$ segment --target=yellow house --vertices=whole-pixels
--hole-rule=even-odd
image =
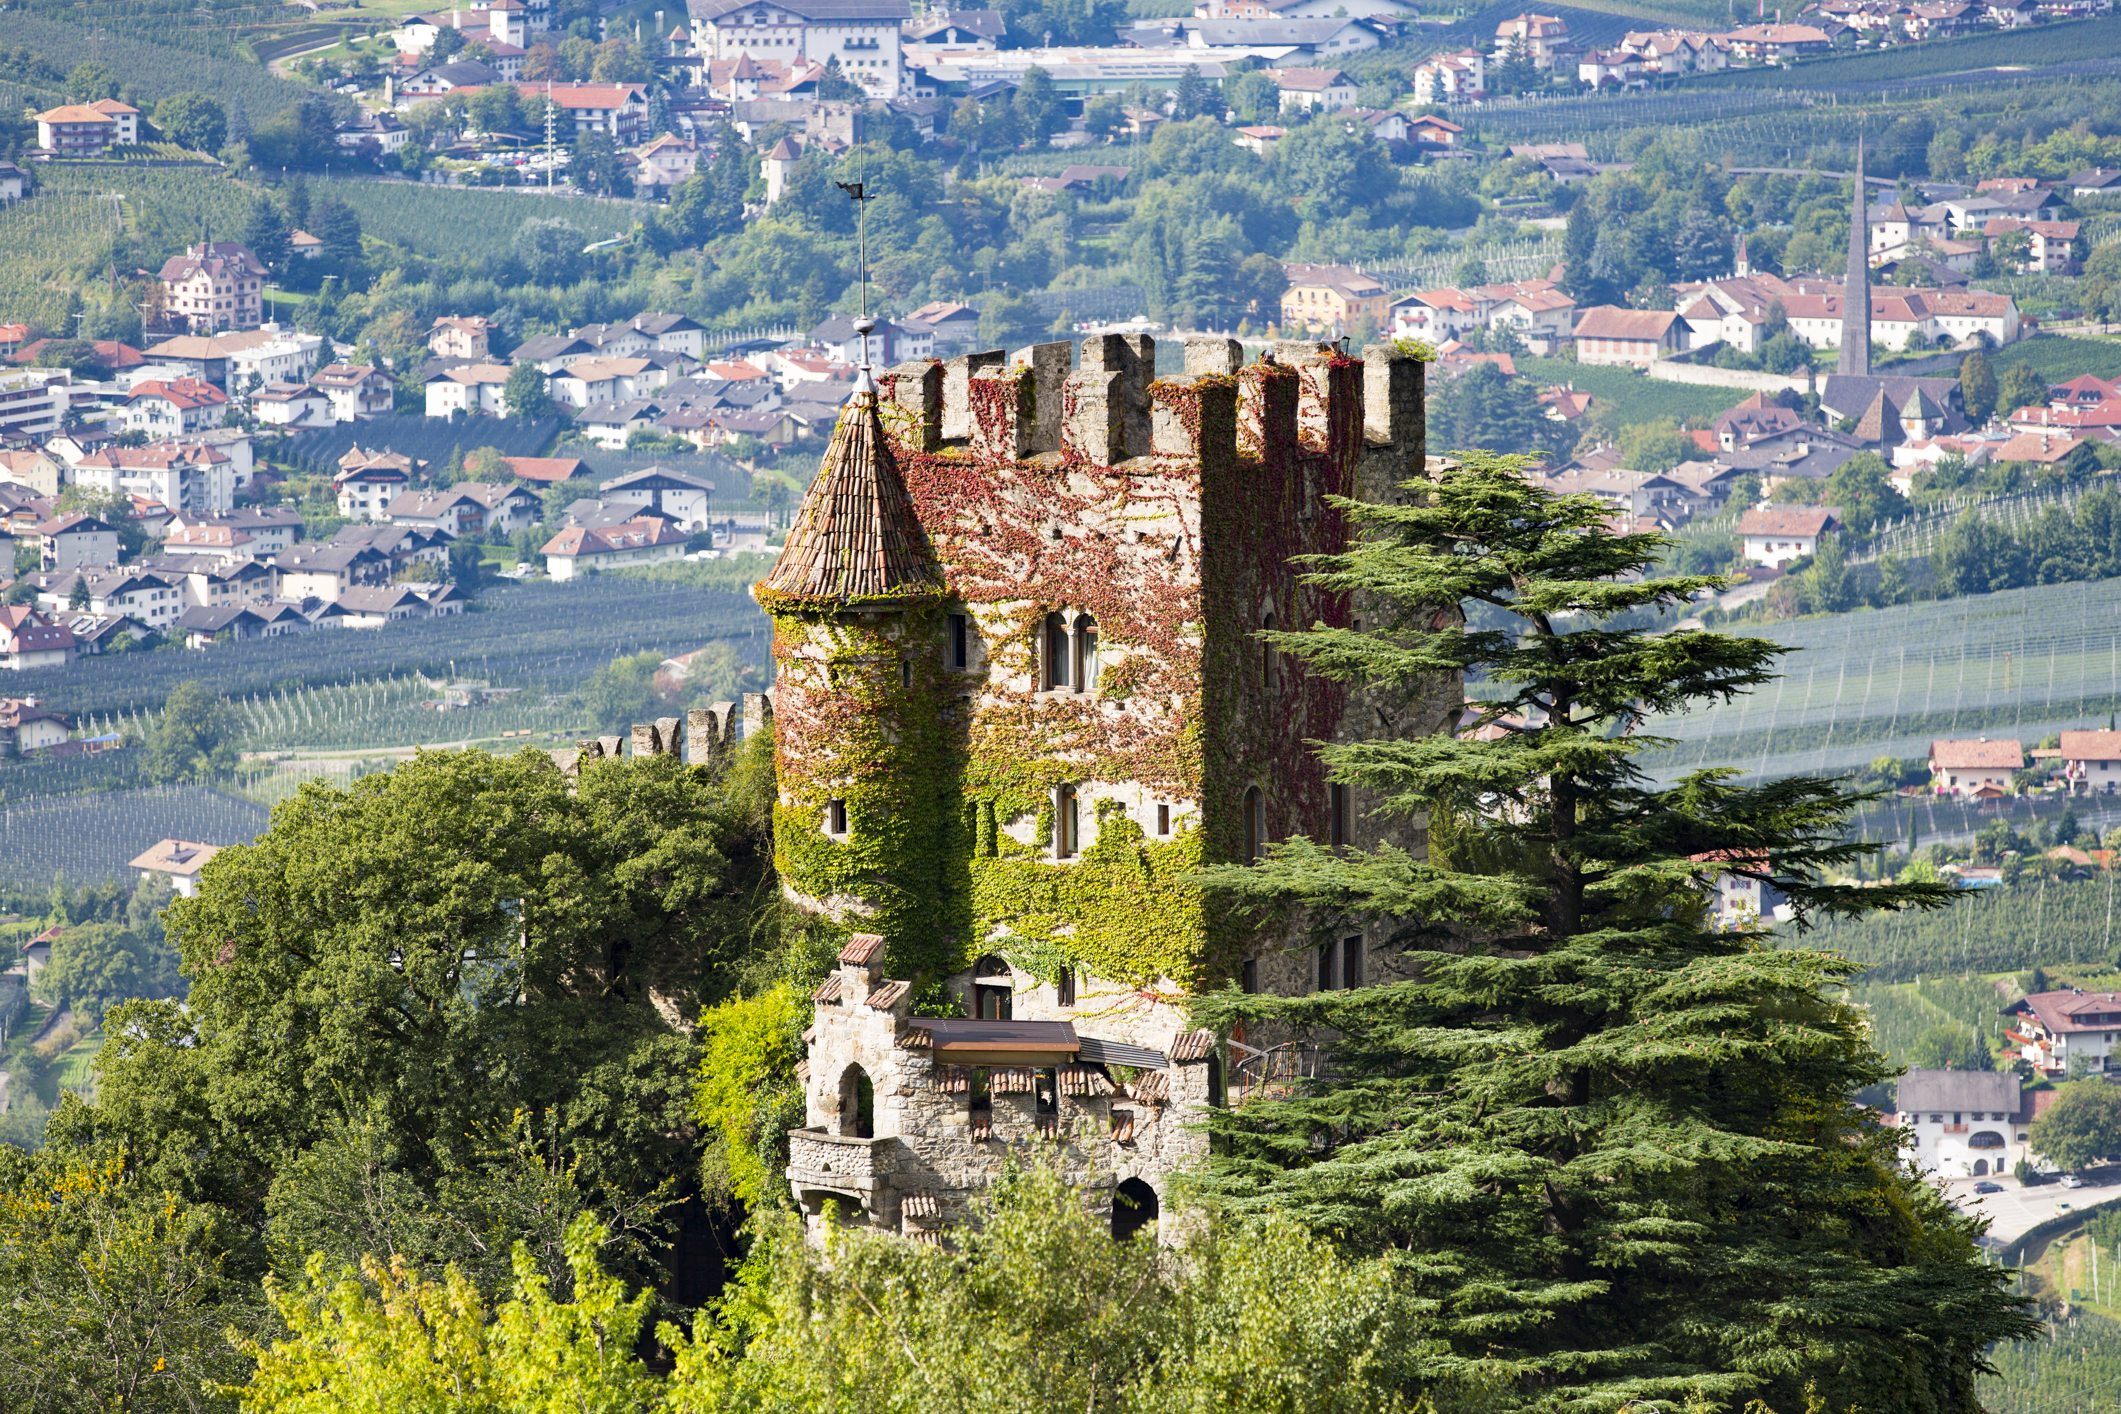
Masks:
[[[1349,334],[1367,316],[1380,328],[1386,324],[1390,293],[1382,282],[1347,265],[1291,264],[1284,267],[1289,286],[1282,298],[1281,324],[1284,331],[1326,332],[1336,335]]]

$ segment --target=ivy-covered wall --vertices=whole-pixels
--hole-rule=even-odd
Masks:
[[[1298,584],[1298,555],[1339,548],[1347,525],[1325,497],[1415,474],[1421,466],[1418,367],[1410,419],[1374,408],[1365,438],[1364,363],[1308,345],[1286,346],[1279,362],[1238,367],[1218,340],[1192,376],[1158,379],[1143,365],[1113,395],[1126,403],[1131,456],[1106,460],[1086,452],[1080,380],[950,369],[958,385],[944,390],[928,368],[902,367],[884,378],[893,458],[947,587],[941,600],[827,613],[776,606],[777,851],[789,889],[848,928],[886,936],[891,974],[930,984],[997,950],[1035,974],[1070,965],[1127,989],[1191,988],[1232,973],[1259,941],[1212,911],[1186,878],[1203,863],[1242,857],[1245,790],[1262,789],[1270,838],[1328,829],[1326,780],[1310,744],[1345,732],[1346,694],[1283,657],[1271,665],[1255,634],[1269,614],[1277,626],[1348,622],[1348,601]],[[1095,691],[1041,691],[1040,631],[1052,611],[1095,617],[1102,669]],[[1063,783],[1077,787],[1084,843],[1077,859],[1053,860],[1053,800]],[[975,631],[967,670],[947,665],[947,614],[968,614]],[[970,410],[971,438],[941,442],[942,401]],[[1032,430],[1066,421],[1057,448],[1023,454]],[[830,801],[845,802],[847,833],[825,832]],[[1157,805],[1170,808],[1171,834],[1156,834]],[[1155,418],[1155,450],[1139,445]]]

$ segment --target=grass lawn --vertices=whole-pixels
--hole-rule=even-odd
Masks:
[[[1586,365],[1559,359],[1519,356],[1514,360],[1519,372],[1543,385],[1574,383],[1576,390],[1588,392],[1597,400],[1594,413],[1610,407],[1619,425],[1631,425],[1669,418],[1682,422],[1693,417],[1711,419],[1751,396],[1745,389],[1688,385],[1653,380],[1635,369],[1606,365]]]

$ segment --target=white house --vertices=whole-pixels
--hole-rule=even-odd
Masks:
[[[230,398],[221,390],[196,378],[184,377],[165,380],[153,379],[136,384],[127,399],[122,417],[126,428],[158,437],[219,426],[223,422]]]
[[[714,482],[656,466],[600,483],[600,496],[606,501],[654,508],[675,517],[679,523],[693,530],[705,529],[709,520],[709,506],[715,490]]]
[[[72,660],[75,653],[75,640],[70,630],[56,624],[28,605],[0,605],[0,665],[10,670],[17,670],[62,665]],[[58,728],[58,740],[66,739],[63,725]],[[17,751],[23,748],[18,732]]]
[[[2121,994],[2072,989],[2029,994],[2005,1007],[2002,1014],[2012,1019],[2005,1034],[2019,1056],[2041,1074],[2058,1078],[2085,1071],[2104,1072],[2117,1069],[2115,1040],[2121,1035]]]
[[[2015,740],[1979,738],[1971,740],[1933,740],[1929,758],[1933,788],[1938,794],[1953,795],[2008,794],[2012,788],[2014,775],[2025,765],[2021,743]]]
[[[912,16],[908,0],[773,0],[769,3],[750,3],[746,0],[701,0],[690,10],[701,51],[715,59],[732,60],[744,55],[786,63],[801,59],[822,65],[837,57],[841,72],[877,100],[910,97],[911,75],[905,64],[903,24]]]
[[[425,415],[432,418],[467,412],[500,416],[505,414],[504,390],[512,369],[504,365],[483,363],[451,368],[432,374],[425,384]]]
[[[2060,732],[2061,760],[2072,790],[2090,794],[2111,794],[2121,787],[2121,731],[2105,730],[2082,730]]]
[[[168,878],[175,892],[182,897],[196,897],[201,869],[220,852],[221,846],[164,838],[134,859],[129,867],[139,871],[142,882],[149,882],[158,874]]]
[[[541,549],[550,577],[558,581],[615,568],[655,564],[679,558],[684,552],[690,536],[665,521],[654,517],[646,517],[595,529],[575,525],[565,528]]]
[[[394,389],[388,376],[372,366],[333,364],[319,370],[311,380],[311,385],[326,395],[330,402],[335,421],[350,422],[390,413],[394,405]]]
[[[1898,1082],[1896,1105],[1898,1126],[1914,1135],[1916,1164],[1945,1177],[1965,1177],[2010,1172],[2019,1160],[2031,1158],[2028,1142],[2032,1116],[2017,1075],[2009,1072],[1917,1070],[1909,1070]]]
[[[1816,553],[1820,536],[1840,527],[1830,511],[1812,507],[1792,506],[1750,510],[1741,518],[1738,528],[1745,558],[1756,565],[1778,568],[1793,560]]]
[[[1354,106],[1357,86],[1344,72],[1331,68],[1284,68],[1264,70],[1279,92],[1279,109],[1285,112],[1292,109],[1332,111]]]

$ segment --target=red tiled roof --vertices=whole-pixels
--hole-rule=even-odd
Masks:
[[[1940,769],[2005,769],[2013,771],[2021,769],[2024,763],[2021,743],[2015,740],[2000,739],[1996,740],[1934,740],[1930,750],[1930,761]]]
[[[1593,338],[1656,343],[1663,340],[1678,315],[1670,311],[1636,310],[1612,306],[1597,306],[1584,311],[1576,326],[1575,334],[1578,339]]]
[[[1798,507],[1749,510],[1742,518],[1736,530],[1742,536],[1792,535],[1801,536],[1817,536],[1836,523],[1831,512],[1823,509]]]

